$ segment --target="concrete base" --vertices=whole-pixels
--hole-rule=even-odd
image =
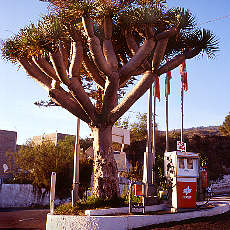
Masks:
[[[97,230],[125,230],[147,226],[162,223],[180,221],[194,218],[211,216],[221,214],[226,212],[230,210],[229,202],[216,202],[214,208],[203,210],[188,212],[170,214],[156,215],[137,215],[103,216],[79,216],[57,215],[53,215],[47,214],[47,220],[46,229],[49,230],[88,230],[92,229]]]

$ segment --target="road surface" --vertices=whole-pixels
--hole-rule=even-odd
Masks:
[[[8,229],[6,230],[14,229],[28,229],[41,230],[45,230],[46,220],[46,216],[49,211],[48,209],[27,210],[17,209],[1,209],[0,212],[0,229]]]

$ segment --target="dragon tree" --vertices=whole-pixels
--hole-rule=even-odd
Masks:
[[[31,24],[22,29],[16,34],[4,42],[2,52],[4,58],[23,67],[27,74],[47,90],[51,100],[88,124],[92,130],[94,139],[94,194],[104,198],[111,198],[119,196],[118,175],[116,163],[114,159],[112,145],[112,126],[155,82],[156,77],[176,68],[187,59],[190,59],[201,53],[205,53],[211,58],[218,48],[217,40],[211,32],[197,27],[193,16],[189,11],[182,8],[168,9],[163,1],[119,0],[50,0],[50,13],[35,24]]]

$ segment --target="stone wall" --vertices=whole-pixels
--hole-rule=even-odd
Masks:
[[[6,152],[16,152],[16,145],[17,137],[17,133],[13,131],[1,130],[0,131],[0,179],[3,178],[7,178],[8,176],[8,174],[4,172],[3,164],[8,166],[8,161],[6,157]]]
[[[211,184],[210,186],[212,190],[215,194],[219,194],[230,193],[230,175],[224,175],[223,178],[215,181],[211,181],[210,184]]]
[[[63,140],[66,136],[74,136],[72,135],[59,133],[55,132],[57,133],[44,134],[40,136],[34,136],[32,139],[32,141],[36,144],[40,144],[45,140],[49,140],[55,144],[56,146],[59,140]]]
[[[34,191],[33,186],[29,184],[3,184],[1,185],[0,186],[0,208],[21,207],[29,207],[33,205],[49,205],[49,194],[46,193],[43,197],[38,194],[38,193]]]

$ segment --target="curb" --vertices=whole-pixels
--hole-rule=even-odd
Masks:
[[[90,216],[98,216],[109,215],[124,214],[128,214],[129,212],[129,208],[127,207],[123,207],[119,208],[115,208],[103,209],[87,210],[85,211],[85,215]],[[146,206],[145,209],[146,212],[156,211],[165,210],[167,208],[167,204],[162,204],[158,205]],[[142,211],[142,209],[138,209],[137,207],[136,212],[141,211]]]
[[[97,230],[125,230],[142,227],[148,226],[156,224],[179,221],[201,217],[212,216],[222,214],[230,210],[230,205],[226,202],[213,202],[217,206],[210,209],[205,210],[188,212],[180,213],[167,214],[157,215],[143,215],[121,216],[81,216],[59,215],[54,215],[48,214],[47,217],[46,229],[51,230],[55,229],[56,230],[88,230],[92,229]]]

